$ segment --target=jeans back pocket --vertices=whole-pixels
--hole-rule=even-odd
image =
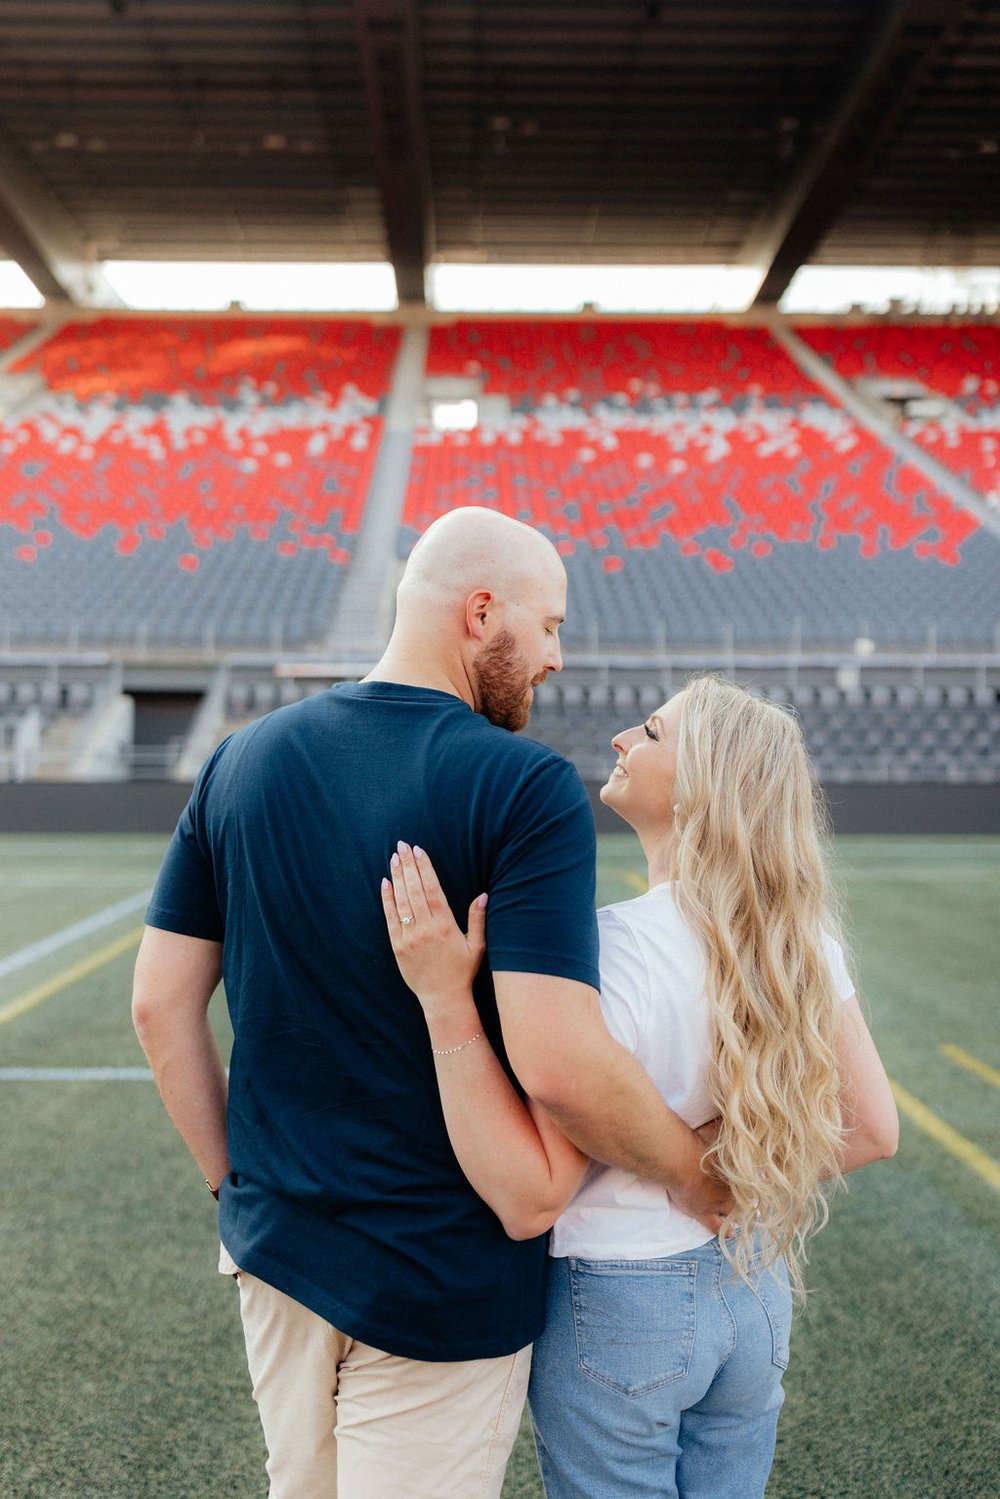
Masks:
[[[569,1270],[579,1364],[582,1370],[611,1389],[626,1395],[639,1396],[686,1376],[694,1343],[697,1262],[678,1258],[643,1260],[592,1261],[570,1258]]]

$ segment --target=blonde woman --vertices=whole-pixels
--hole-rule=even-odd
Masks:
[[[719,1236],[675,1207],[659,1186],[582,1157],[535,1102],[521,1100],[485,1039],[455,1044],[479,1029],[470,984],[484,948],[485,902],[473,903],[466,938],[451,917],[427,854],[402,845],[382,895],[396,957],[426,1016],[450,1138],[469,1179],[515,1238],[552,1228],[547,1327],[534,1352],[530,1400],[547,1499],[754,1499],[764,1493],[773,1453],[789,1343],[793,1289],[801,1291],[806,1240],[827,1218],[824,1183],[896,1150],[898,1123],[888,1083],[847,974],[827,889],[817,795],[798,725],[788,713],[729,683],[704,677],[670,700],[645,723],[614,736],[617,760],[600,795],[638,834],[648,865],[648,893],[600,911],[602,1010],[611,1033],[644,1064],[669,1106],[691,1127],[704,1127],[708,1153],[731,1192],[732,1206]]]

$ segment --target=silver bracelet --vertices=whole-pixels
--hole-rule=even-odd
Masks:
[[[457,1053],[469,1047],[482,1037],[482,1031],[478,1031],[473,1037],[457,1046],[440,1049],[432,1047],[432,1053],[436,1056],[445,1056]]]

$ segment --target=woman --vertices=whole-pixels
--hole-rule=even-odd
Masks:
[[[539,1108],[520,1101],[479,1031],[470,982],[484,949],[485,897],[471,907],[467,939],[455,927],[426,854],[402,846],[382,895],[396,958],[426,1014],[451,1141],[466,1174],[515,1236],[553,1225],[546,1332],[535,1346],[530,1401],[548,1499],[612,1499],[648,1495],[696,1499],[754,1499],[764,1493],[773,1454],[791,1320],[791,1286],[801,1293],[806,1240],[827,1218],[822,1182],[895,1151],[898,1127],[891,1092],[846,971],[827,892],[818,797],[798,726],[788,713],[722,680],[703,677],[613,742],[618,758],[600,797],[637,831],[649,867],[648,893],[600,911],[602,1008],[612,1034],[645,1064],[667,1103],[693,1128],[710,1121],[707,1154],[730,1188],[733,1204],[719,1236],[677,1210],[659,1187],[582,1158]],[[448,1045],[464,1026],[470,1041]]]

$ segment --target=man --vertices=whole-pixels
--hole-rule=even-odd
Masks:
[[[482,1026],[525,1089],[539,1099],[584,1151],[662,1182],[694,1212],[719,1208],[718,1186],[700,1175],[700,1142],[668,1111],[635,1061],[611,1039],[600,1017],[594,901],[594,826],[584,789],[574,769],[557,754],[511,733],[527,724],[534,686],[562,667],[558,634],[565,610],[566,575],[554,548],[533,529],[484,509],[460,509],[437,521],[414,549],[398,592],[397,622],[384,656],[370,675],[268,716],[224,742],[205,765],[162,866],[136,968],[134,1020],[168,1110],[220,1203],[221,1267],[238,1273],[248,1360],[266,1439],[273,1499],[481,1499],[499,1495],[526,1388],[531,1343],[542,1323],[545,1238],[514,1243],[465,1181],[447,1141],[425,1024],[392,959],[378,892],[398,838],[430,850],[452,907],[463,912],[477,893],[488,889],[488,971],[476,981]],[[235,1035],[228,1089],[221,1059],[206,1021],[208,1000],[223,975]]]

